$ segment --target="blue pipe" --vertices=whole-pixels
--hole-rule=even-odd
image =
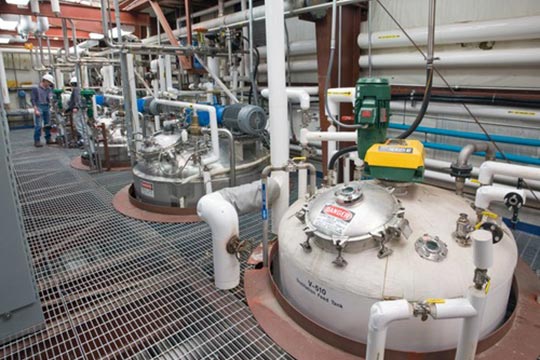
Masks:
[[[461,131],[428,127],[423,127],[421,126],[416,129],[416,132],[421,132],[431,134],[468,139],[490,141],[484,133],[473,133]],[[527,146],[540,147],[540,139],[523,138],[499,135],[491,135],[492,140],[496,142]],[[398,129],[405,130],[409,128],[409,125],[404,124],[390,123],[389,127],[393,129]]]
[[[441,143],[422,142],[426,148],[430,148],[431,149],[447,151],[459,153],[462,149],[462,147],[457,145],[453,145]],[[540,165],[540,159],[532,157],[514,154],[505,153],[506,158],[511,161],[516,162],[533,165]],[[485,156],[485,152],[477,152],[473,155],[481,156]],[[496,158],[499,159],[504,159],[501,154],[497,151]]]

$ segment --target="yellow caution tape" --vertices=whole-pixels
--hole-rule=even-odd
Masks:
[[[439,298],[429,298],[425,300],[425,303],[430,304],[443,304],[445,303],[445,299]]]
[[[389,35],[382,35],[378,36],[378,39],[382,40],[387,39],[393,39],[400,38],[400,35],[398,34],[393,34]]]
[[[519,111],[512,110],[508,111],[508,114],[520,115],[531,116],[535,116],[536,114],[535,112],[523,111]]]
[[[339,91],[336,90],[332,91],[328,91],[327,94],[330,95],[335,95],[348,96],[352,96],[352,92],[350,91]]]
[[[488,281],[485,288],[485,294],[487,295],[489,291],[490,287],[490,280],[488,280]]]

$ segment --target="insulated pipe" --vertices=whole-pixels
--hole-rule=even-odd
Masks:
[[[196,28],[201,27],[208,29],[209,32],[217,31],[223,28],[228,28],[241,27],[245,25],[249,22],[249,8],[248,10],[233,13],[219,18],[201,22],[192,25]],[[324,10],[332,6],[332,2],[328,2],[294,9],[292,9],[289,0],[284,5],[284,13],[285,17],[294,17],[304,13],[320,10]],[[263,6],[253,7],[253,21],[265,20],[265,7]],[[366,0],[337,0],[337,6],[343,6],[368,1]],[[142,40],[144,44],[152,44],[157,43],[157,36],[153,36]],[[185,36],[186,32],[185,28],[173,30],[173,34],[177,37]],[[165,35],[162,35],[162,40],[166,41]]]
[[[482,186],[476,191],[475,202],[475,207],[482,209],[488,209],[491,203],[495,201],[500,202],[505,202],[505,197],[509,194],[518,194],[522,199],[524,205],[526,201],[526,195],[524,189],[520,189],[504,187],[490,185],[488,186]]]
[[[291,42],[289,46],[290,54],[286,48],[286,55],[290,56],[307,55],[311,55],[316,54],[316,40],[303,40],[299,41]],[[262,59],[267,57],[267,50],[266,46],[256,47]]]
[[[472,105],[467,106],[476,117],[495,118],[509,120],[517,120],[540,121],[540,112],[525,108],[505,107],[498,106]],[[443,114],[470,117],[469,113],[464,109],[462,105],[450,105],[434,102],[430,102],[429,108],[426,114],[436,115]],[[404,101],[391,101],[390,106],[393,115],[404,113],[414,113],[419,110],[419,106],[412,106],[409,101],[404,109]]]
[[[447,183],[453,185],[455,182],[453,177],[448,174],[432,170],[425,170],[424,175],[425,179],[430,179],[437,183],[440,182]],[[479,188],[481,186],[477,183],[467,179],[465,182],[465,186],[475,189]],[[529,190],[525,190],[525,194],[527,198],[531,200],[535,200],[534,194]],[[515,190],[515,187],[504,185],[497,185],[497,187],[502,187],[506,188],[510,191],[511,190]]]
[[[492,49],[488,51],[482,50],[441,51],[437,53],[437,68],[448,68],[481,67],[489,66],[498,67],[526,67],[537,66],[540,62],[540,48],[521,48],[519,49]],[[372,56],[373,69],[410,69],[423,68],[425,65],[425,60],[421,53],[416,52],[404,53],[378,54]],[[366,57],[360,57],[358,62],[361,68],[365,69],[368,65]]]
[[[306,146],[312,141],[324,141],[353,142],[357,142],[357,136],[356,132],[351,131],[333,132],[322,132],[310,131],[306,128],[302,128],[300,132],[300,142],[302,146]]]
[[[291,72],[309,72],[317,70],[317,60],[292,60],[289,67]],[[258,68],[258,72],[262,73],[266,73],[267,72],[268,64],[260,64]]]
[[[454,44],[489,41],[505,41],[518,40],[537,39],[540,32],[540,15],[532,16],[476,22],[470,22],[441,25],[437,26],[435,33],[438,44]],[[408,46],[412,46],[408,38],[398,29],[393,30],[376,32],[372,34],[372,46],[374,49],[379,48],[387,48]],[[409,36],[420,46],[427,45],[427,31],[425,27],[418,28],[406,29]],[[368,45],[368,37],[366,33],[361,32],[357,40],[359,48],[367,49]]]
[[[285,71],[285,65],[284,2],[280,1],[266,1],[262,11],[266,13],[265,25],[267,37],[267,44],[268,52],[272,54],[274,60],[268,64],[268,88],[270,92],[269,103],[270,136],[271,152],[271,164],[273,168],[282,168],[287,165],[289,156],[289,133],[287,97],[285,90],[286,86]],[[272,215],[273,216],[272,227],[275,234],[279,233],[279,228],[280,222],[289,205],[289,174],[285,171],[278,171],[271,174],[279,182],[281,189],[280,196],[274,205]],[[254,11],[258,8],[253,8],[254,16],[256,16]]]
[[[239,234],[238,216],[233,205],[224,199],[220,192],[216,192],[203,196],[197,203],[197,215],[208,224],[212,231],[213,255],[214,274],[215,286],[219,289],[227,290],[238,286],[240,279],[240,264],[235,255],[227,252],[227,243],[233,238],[238,238]]]
[[[199,110],[208,111],[210,120],[209,122],[212,146],[212,154],[208,157],[202,159],[202,164],[207,165],[218,161],[220,156],[219,141],[217,118],[216,109],[214,106],[202,104],[177,101],[166,100],[160,99],[153,99],[150,107],[160,105],[178,108],[192,108],[195,110]]]
[[[166,91],[171,91],[171,89],[174,89],[172,83],[172,75],[171,60],[171,56],[166,54],[163,58],[165,69],[164,68],[165,74],[165,81]]]
[[[383,360],[388,326],[393,322],[399,320],[405,320],[410,318],[413,316],[412,307],[406,300],[402,299],[401,300],[381,301],[374,303],[371,308],[368,326],[367,346],[366,355],[366,360]]]
[[[502,175],[513,176],[519,178],[534,180],[540,180],[540,168],[498,162],[488,161],[483,163],[480,167],[479,176],[478,181],[483,185],[488,185],[492,184],[494,175]]]
[[[297,88],[287,87],[286,90],[287,98],[290,100],[295,100],[300,103],[301,109],[305,111],[310,109],[310,104],[311,100],[310,95],[307,91],[301,88]],[[269,89],[266,88],[261,91],[261,95],[266,98],[270,97],[269,96]],[[313,87],[316,88],[318,87]]]

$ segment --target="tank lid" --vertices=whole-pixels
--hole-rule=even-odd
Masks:
[[[342,244],[347,243],[347,249],[354,251],[355,247],[360,249],[374,247],[384,239],[388,241],[391,237],[399,236],[407,222],[404,218],[404,209],[399,201],[392,195],[392,191],[373,182],[361,181],[335,187],[318,195],[306,205],[304,218],[309,232],[324,242],[329,242],[329,247],[334,247],[338,238]]]

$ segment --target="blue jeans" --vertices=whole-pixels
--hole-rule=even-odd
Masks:
[[[42,121],[45,133],[45,141],[49,141],[51,137],[50,128],[50,105],[46,104],[43,105],[38,105],[39,113],[40,111],[40,116],[35,115],[34,122],[35,120],[34,127],[34,141],[39,142],[41,137]]]

